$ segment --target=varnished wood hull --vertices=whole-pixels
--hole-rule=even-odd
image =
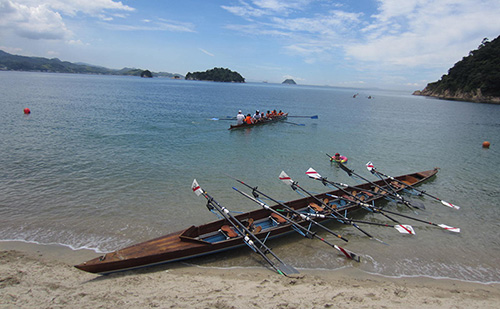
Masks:
[[[232,238],[215,242],[211,242],[200,239],[200,236],[216,233],[224,225],[229,224],[224,219],[197,226],[192,226],[184,230],[176,232],[112,252],[75,266],[76,268],[93,273],[107,273],[181,260],[231,249],[245,245],[241,237]],[[396,178],[412,185],[416,185],[432,177],[437,173],[437,169],[400,176]],[[261,231],[255,235],[262,239],[280,236],[292,231],[290,224],[282,224]],[[262,208],[257,210],[237,215],[236,218],[241,221],[251,218],[256,221],[264,220],[270,216],[270,212]],[[291,201],[284,204],[296,210],[305,208],[310,202],[315,202],[312,196]],[[336,190],[316,195],[319,199],[330,198],[327,194],[334,195],[344,195],[341,191]],[[360,208],[355,205],[342,208],[342,213],[349,213]],[[355,187],[371,190],[371,184],[366,183]],[[368,202],[382,199],[373,197],[366,200]],[[375,181],[379,186],[384,186],[383,180]],[[280,205],[274,205],[273,209],[281,209]],[[308,222],[296,221],[305,226]],[[352,187],[346,190],[353,191]]]

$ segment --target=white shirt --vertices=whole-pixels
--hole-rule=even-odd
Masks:
[[[243,123],[245,118],[246,118],[242,113],[238,113],[237,117],[236,115],[237,123],[237,124],[241,124]]]

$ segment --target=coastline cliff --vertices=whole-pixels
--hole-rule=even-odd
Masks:
[[[438,81],[428,84],[422,91],[418,90],[412,94],[415,95],[429,96],[438,98],[483,103],[493,103],[500,104],[500,36],[491,41],[485,38],[477,49],[469,53],[469,55],[458,62]]]

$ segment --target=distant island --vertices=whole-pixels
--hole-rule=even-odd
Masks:
[[[153,77],[184,78],[179,74],[174,74],[166,72],[151,72],[148,70],[129,68],[125,68],[118,70],[110,69],[103,67],[80,63],[73,63],[59,60],[58,58],[54,58],[50,59],[41,57],[32,57],[13,55],[0,50],[0,70],[7,71],[19,71],[42,72],[65,73],[91,74],[110,75],[142,76]]]
[[[238,73],[230,70],[226,68],[214,68],[203,72],[188,72],[185,77],[186,80],[202,80],[206,81],[227,82],[233,82],[244,83],[245,79]]]
[[[443,75],[440,80],[429,84],[421,91],[418,90],[413,93],[415,95],[430,96],[439,98],[466,101],[485,103],[493,103],[500,104],[500,36],[490,42],[486,37],[482,42],[478,49],[470,52],[469,55],[458,62],[448,72],[448,74]]]
[[[286,80],[281,83],[284,84],[296,85],[296,82],[292,79],[286,79]]]

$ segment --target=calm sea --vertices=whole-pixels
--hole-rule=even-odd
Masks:
[[[125,77],[13,72],[0,72],[0,240],[14,240],[89,249],[105,252],[216,219],[205,207],[205,200],[192,194],[190,187],[193,178],[219,202],[234,211],[247,211],[259,207],[232,190],[232,186],[245,189],[223,174],[230,174],[281,200],[297,199],[298,195],[277,179],[282,169],[311,192],[324,192],[326,187],[304,176],[310,166],[331,180],[353,184],[360,183],[331,164],[325,154],[339,152],[349,158],[348,166],[367,178],[375,180],[366,170],[365,163],[371,160],[380,171],[393,176],[441,167],[436,178],[421,187],[429,193],[462,207],[459,211],[452,210],[429,198],[417,198],[428,207],[416,215],[391,203],[387,207],[434,222],[462,228],[462,233],[458,234],[408,220],[416,230],[417,236],[404,236],[389,228],[365,226],[367,231],[389,244],[385,245],[368,239],[348,226],[330,225],[351,240],[346,244],[326,238],[363,256],[363,263],[351,263],[323,243],[294,236],[269,243],[282,259],[299,268],[325,268],[355,267],[366,271],[394,276],[426,276],[485,282],[500,282],[500,106],[431,99],[398,92],[268,84],[234,84]],[[209,119],[235,116],[239,109],[251,114],[256,110],[281,109],[293,115],[319,115],[319,119],[289,118],[290,123],[271,124],[246,130],[227,131],[231,121]],[[190,261],[207,266],[262,265],[260,258],[246,249]],[[385,218],[367,213],[361,218],[386,222]],[[482,149],[485,140],[491,142],[491,149]],[[23,108],[31,108],[32,114],[24,115]]]

